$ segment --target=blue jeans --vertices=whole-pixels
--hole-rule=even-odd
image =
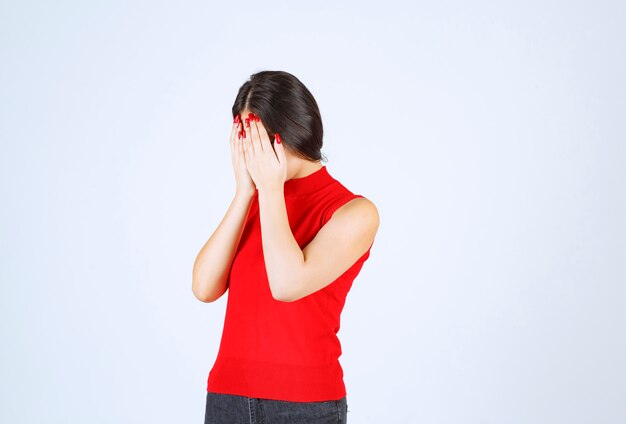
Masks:
[[[314,402],[297,402],[256,398],[227,394],[215,393],[207,391],[205,418],[205,424],[293,424],[301,423],[318,424],[347,424],[347,397],[337,400]]]

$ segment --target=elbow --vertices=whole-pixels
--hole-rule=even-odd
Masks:
[[[286,290],[285,287],[291,287],[288,285],[284,285],[280,286],[276,285],[272,286],[270,283],[270,289],[273,299],[277,301],[282,302],[288,303],[297,300],[294,293],[290,290]]]
[[[222,295],[216,295],[213,291],[192,282],[192,292],[195,298],[204,303],[211,303],[217,300]]]
[[[276,301],[288,303],[295,301],[291,297],[283,295],[284,294],[276,295],[273,293],[272,292],[272,296]]]
[[[205,291],[200,290],[192,287],[192,291],[195,298],[204,303],[210,303],[214,301],[215,300],[211,298],[210,294]]]
[[[211,303],[216,299],[211,298],[208,294],[202,293],[198,293],[197,291],[193,291],[195,298],[204,303]]]
[[[277,301],[286,303],[293,302],[295,299],[289,296],[283,294],[277,295],[276,296],[273,292],[272,295],[272,297]]]

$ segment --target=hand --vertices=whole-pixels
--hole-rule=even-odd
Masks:
[[[275,143],[272,145],[266,130],[259,117],[252,114],[249,118],[243,120],[250,126],[243,129],[247,129],[243,144],[243,148],[246,166],[250,175],[256,186],[260,190],[279,190],[282,192],[287,175],[287,163],[284,148],[280,140],[280,135],[276,134]]]
[[[254,183],[246,167],[243,148],[243,135],[240,139],[239,136],[243,128],[243,124],[238,114],[233,123],[233,127],[231,131],[230,144],[232,161],[236,182],[236,192],[248,195],[254,195],[256,188]]]

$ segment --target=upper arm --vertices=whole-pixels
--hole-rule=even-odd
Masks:
[[[337,209],[319,231],[313,240],[303,249],[304,263],[300,273],[296,278],[288,297],[285,301],[294,301],[313,293],[325,287],[334,281],[345,272],[360,258],[365,254],[372,245],[379,225],[379,215],[376,206],[368,199],[364,197],[359,197],[349,201]]]

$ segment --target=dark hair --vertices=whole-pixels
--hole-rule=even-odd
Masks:
[[[304,159],[315,161],[326,159],[321,150],[323,143],[323,127],[320,112],[316,101],[312,94],[300,80],[290,73],[283,71],[262,71],[253,74],[240,88],[232,108],[233,119],[245,109],[259,116],[265,127],[273,144],[274,134],[279,133],[285,148]],[[247,117],[241,116],[242,120]]]

